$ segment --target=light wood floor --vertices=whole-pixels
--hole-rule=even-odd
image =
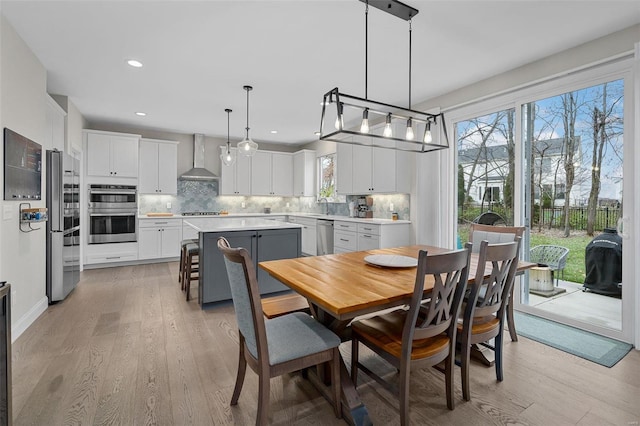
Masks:
[[[108,424],[117,425],[152,424],[175,425],[250,425],[256,421],[257,376],[248,370],[242,395],[236,408],[229,405],[235,378],[237,355],[237,334],[233,309],[229,306],[202,312],[195,301],[185,302],[177,281],[177,263],[161,264],[91,270],[82,273],[80,284],[65,301],[50,307],[13,345],[13,410],[15,425]],[[410,408],[412,424],[456,425],[485,424],[576,425],[637,425],[640,417],[640,352],[634,350],[611,370],[521,337],[519,342],[505,344],[505,381],[497,384],[494,369],[473,364],[471,374],[472,402],[462,402],[459,371],[456,371],[455,411],[447,411],[442,375],[431,368],[412,373]],[[332,408],[307,381],[296,374],[272,379],[270,413],[271,424],[322,425],[345,424],[333,417]],[[375,425],[399,424],[396,399],[362,375],[359,389]],[[365,359],[394,375],[393,370],[374,358]],[[348,360],[349,344],[341,348]]]

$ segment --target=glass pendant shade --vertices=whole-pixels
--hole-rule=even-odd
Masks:
[[[258,149],[258,144],[252,140],[249,136],[249,92],[254,89],[252,86],[246,85],[242,88],[247,92],[247,114],[246,135],[245,139],[237,144],[238,152],[242,155],[249,156],[249,157],[253,156]]]
[[[230,146],[230,138],[229,134],[230,130],[230,126],[229,124],[231,109],[225,109],[225,112],[227,112],[228,118],[228,130],[226,147],[226,151],[221,154],[220,156],[222,163],[226,166],[231,166],[235,163],[236,155],[235,151],[231,151]]]

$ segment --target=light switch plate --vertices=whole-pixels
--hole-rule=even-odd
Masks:
[[[392,203],[390,203],[389,208],[389,209],[392,213],[394,210],[394,204]]]

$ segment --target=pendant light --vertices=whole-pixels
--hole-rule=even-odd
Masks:
[[[418,10],[397,0],[359,0],[365,4],[364,48],[364,97],[354,96],[342,92],[336,87],[325,94],[322,105],[319,139],[341,143],[422,153],[449,148],[449,141],[443,113],[429,113],[412,109],[412,19],[418,14]],[[408,48],[409,54],[409,105],[405,107],[372,100],[368,98],[368,50],[369,6],[407,22],[409,26]]]
[[[240,154],[247,156],[253,156],[258,148],[258,144],[249,138],[249,132],[249,92],[254,89],[252,86],[246,85],[242,87],[247,93],[247,115],[246,136],[244,140],[238,143],[237,147]]]
[[[225,111],[228,117],[228,127],[226,147],[226,152],[223,152],[220,156],[222,163],[226,166],[231,166],[235,163],[236,157],[236,151],[231,151],[230,146],[230,135],[229,137],[230,129],[230,114],[232,110],[227,108]]]

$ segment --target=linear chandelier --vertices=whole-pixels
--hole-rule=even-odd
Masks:
[[[411,21],[413,16],[417,15],[418,10],[395,0],[359,0],[366,3],[365,14],[365,98],[342,93],[337,87],[324,94],[319,139],[336,142],[422,153],[449,148],[449,143],[443,113],[433,114],[411,109]],[[409,22],[409,104],[407,108],[368,99],[368,17],[369,5]]]

